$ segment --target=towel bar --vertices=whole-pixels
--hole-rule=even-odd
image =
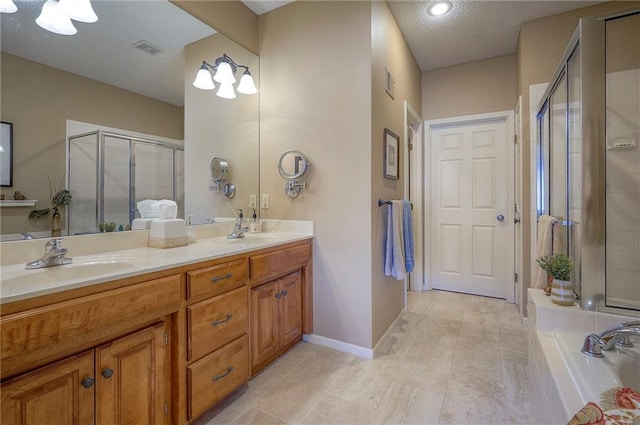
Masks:
[[[380,207],[384,205],[391,205],[391,201],[387,201],[380,199],[378,201],[378,206]],[[410,203],[411,207],[412,211],[413,209],[413,203]]]

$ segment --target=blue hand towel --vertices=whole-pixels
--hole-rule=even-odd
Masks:
[[[406,200],[402,201],[403,215],[403,232],[404,248],[405,268],[407,273],[412,272],[414,268],[414,246],[412,224],[412,211],[410,202]]]
[[[403,234],[403,206],[401,201],[391,201],[391,205],[388,208],[387,230],[385,252],[385,276],[391,276],[396,279],[401,280],[405,278],[405,261],[403,253],[404,249]]]

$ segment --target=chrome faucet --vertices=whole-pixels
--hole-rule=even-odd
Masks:
[[[245,237],[244,232],[248,231],[248,227],[244,226],[244,219],[242,209],[239,209],[239,212],[237,220],[235,223],[234,229],[232,233],[227,236],[227,239],[236,239]]]
[[[45,246],[45,254],[39,259],[26,264],[26,269],[37,269],[68,264],[72,263],[73,259],[65,257],[67,253],[67,249],[62,247],[62,238],[56,238],[48,241]]]
[[[598,334],[591,334],[586,337],[581,351],[588,356],[597,357],[603,357],[602,350],[608,351],[614,348],[614,346],[625,347],[632,346],[628,337],[632,335],[640,336],[640,321],[633,321],[624,323]]]
[[[32,235],[28,233],[22,232],[24,233],[20,233],[20,235],[21,239],[26,240],[32,240],[36,238]]]

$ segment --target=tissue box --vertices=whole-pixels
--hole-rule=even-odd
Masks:
[[[151,222],[149,233],[148,246],[154,248],[170,248],[184,246],[188,245],[188,239],[186,233],[186,227],[184,219],[156,219]]]
[[[156,219],[142,218],[137,218],[135,219],[134,219],[131,226],[131,230],[141,230],[150,229],[151,223],[151,222],[155,220]]]

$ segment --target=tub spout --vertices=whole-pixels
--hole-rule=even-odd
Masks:
[[[635,321],[631,322],[627,322],[605,331],[600,334],[591,334],[586,337],[581,351],[588,356],[597,357],[603,357],[602,350],[607,351],[613,349],[615,345],[626,346],[630,343],[628,337],[633,335],[640,336],[640,321]]]

